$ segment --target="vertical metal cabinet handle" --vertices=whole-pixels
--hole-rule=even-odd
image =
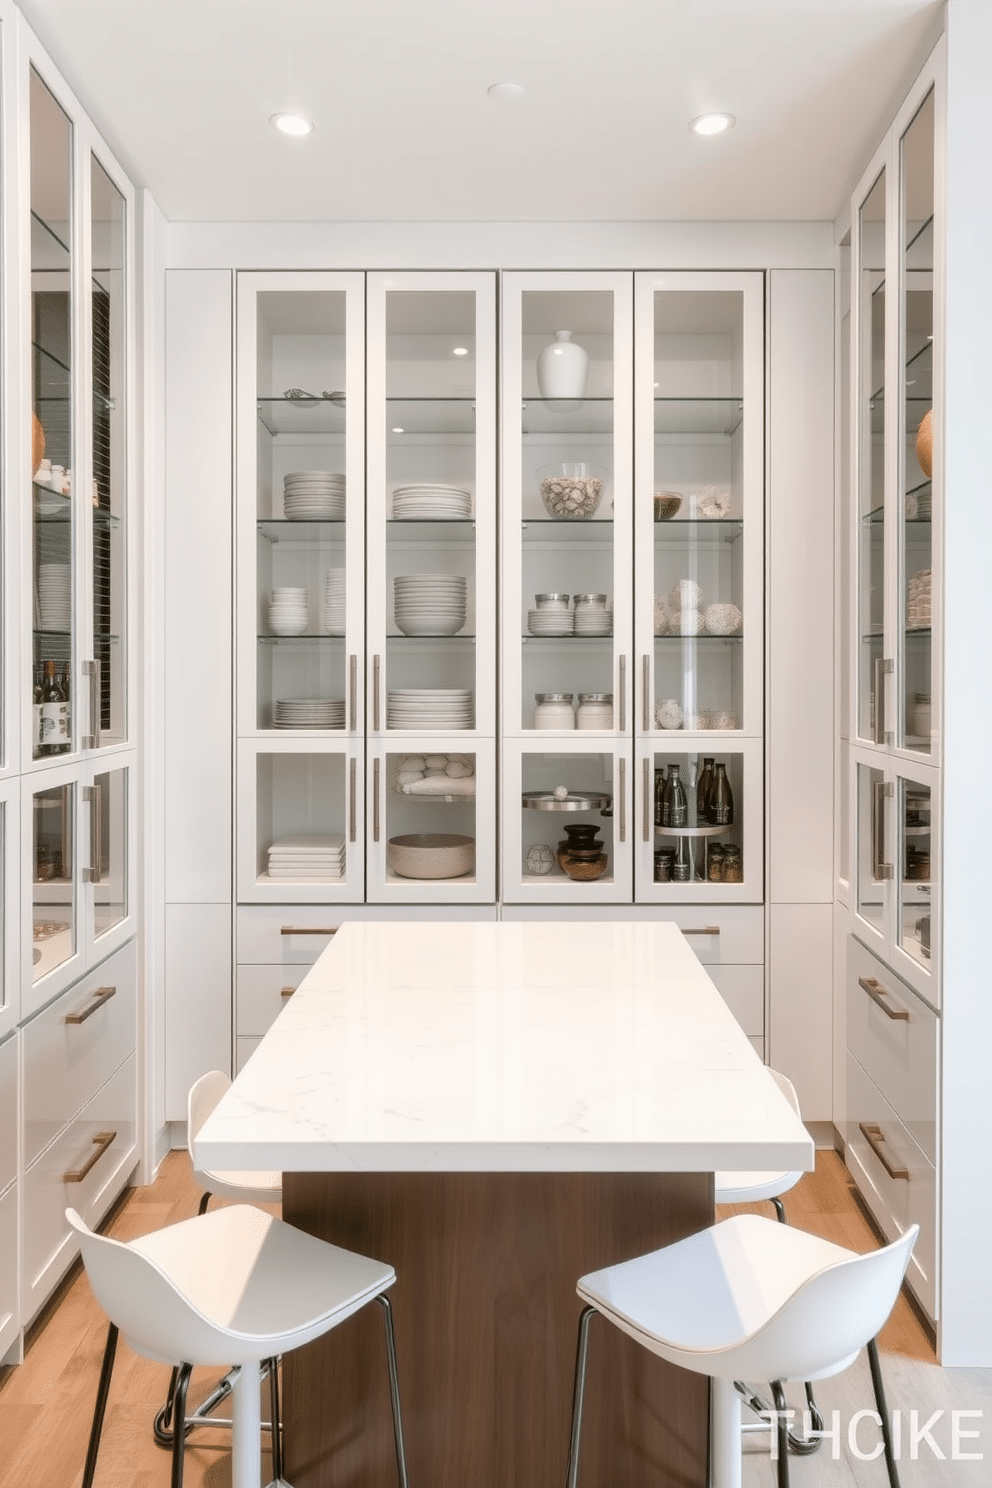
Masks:
[[[874,662],[874,693],[875,699],[874,722],[874,743],[881,744],[892,742],[891,736],[885,732],[884,677],[894,672],[894,663],[892,659],[877,657]]]
[[[377,844],[380,839],[380,760],[376,758],[373,763],[373,839]]]
[[[869,998],[879,1006],[888,1018],[894,1021],[911,1021],[908,1009],[897,1006],[893,1008],[886,1000],[892,993],[874,978],[859,977],[858,984],[865,991]]]
[[[885,1135],[881,1126],[874,1122],[860,1122],[859,1128],[870,1148],[890,1177],[894,1179],[909,1181],[910,1174],[907,1168],[900,1164],[894,1164],[888,1157],[884,1149]]]
[[[81,1010],[65,1015],[64,1022],[71,1025],[78,1025],[84,1022],[101,1008],[107,1002],[116,995],[117,989],[116,985],[97,988],[92,995],[92,1001]]]
[[[626,656],[622,653],[619,658],[619,731],[624,733],[626,726]]]
[[[377,732],[380,728],[380,655],[375,654],[373,658],[373,729]]]
[[[102,864],[102,788],[95,785],[82,788],[82,800],[90,805],[90,847],[91,865],[82,869],[83,882],[96,883],[101,882]]]
[[[643,731],[648,734],[651,730],[650,685],[650,655],[646,652],[643,657],[642,670],[642,715]]]
[[[117,1138],[117,1130],[96,1133],[91,1140],[96,1149],[89,1158],[80,1168],[64,1172],[61,1179],[65,1183],[81,1183]]]
[[[89,678],[89,719],[92,732],[82,737],[81,746],[87,749],[99,749],[101,741],[100,720],[100,694],[101,664],[98,660],[83,660],[82,665],[83,674]]]
[[[650,762],[646,757],[643,762],[643,839],[645,843],[650,841],[651,814],[650,785]]]
[[[884,801],[886,797],[892,795],[894,789],[892,785],[883,781],[875,781],[872,787],[873,798],[872,817],[872,860],[873,876],[875,880],[891,879],[893,875],[893,865],[885,863],[883,859],[884,849],[884,826],[885,820]]]
[[[357,654],[352,654],[349,659],[349,708],[350,720],[349,727],[351,731],[358,728],[357,707]]]
[[[352,758],[349,768],[349,838],[352,843],[356,841],[357,826],[356,777],[357,762]]]
[[[622,756],[619,761],[619,804],[620,808],[619,815],[619,840],[622,844],[626,839],[626,761]]]

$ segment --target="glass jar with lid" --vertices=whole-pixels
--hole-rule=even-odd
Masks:
[[[576,726],[575,712],[573,708],[573,693],[539,693],[534,695],[536,704],[533,725],[535,729],[555,730],[574,730]]]
[[[576,714],[576,727],[580,730],[613,730],[613,695],[609,693],[578,693],[578,706]]]

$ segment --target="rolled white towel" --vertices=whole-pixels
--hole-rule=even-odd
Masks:
[[[453,779],[467,778],[473,776],[473,770],[470,764],[464,763],[454,760],[450,760],[445,771],[446,776]]]

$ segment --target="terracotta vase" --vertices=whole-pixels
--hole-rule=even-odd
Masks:
[[[32,475],[36,474],[44,457],[46,441],[43,427],[36,413],[32,412]]]

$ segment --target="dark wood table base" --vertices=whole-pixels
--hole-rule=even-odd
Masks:
[[[399,1371],[411,1488],[564,1488],[570,1426],[577,1322],[581,1307],[574,1286],[581,1275],[673,1242],[714,1222],[712,1174],[481,1173],[285,1174],[283,1217],[312,1234],[394,1264],[398,1280],[390,1294],[395,1312]],[[592,1324],[579,1488],[705,1488],[709,1389],[705,1378],[674,1369],[598,1318]],[[393,1488],[396,1478],[381,1309],[371,1306],[285,1361],[286,1477],[298,1488]]]

